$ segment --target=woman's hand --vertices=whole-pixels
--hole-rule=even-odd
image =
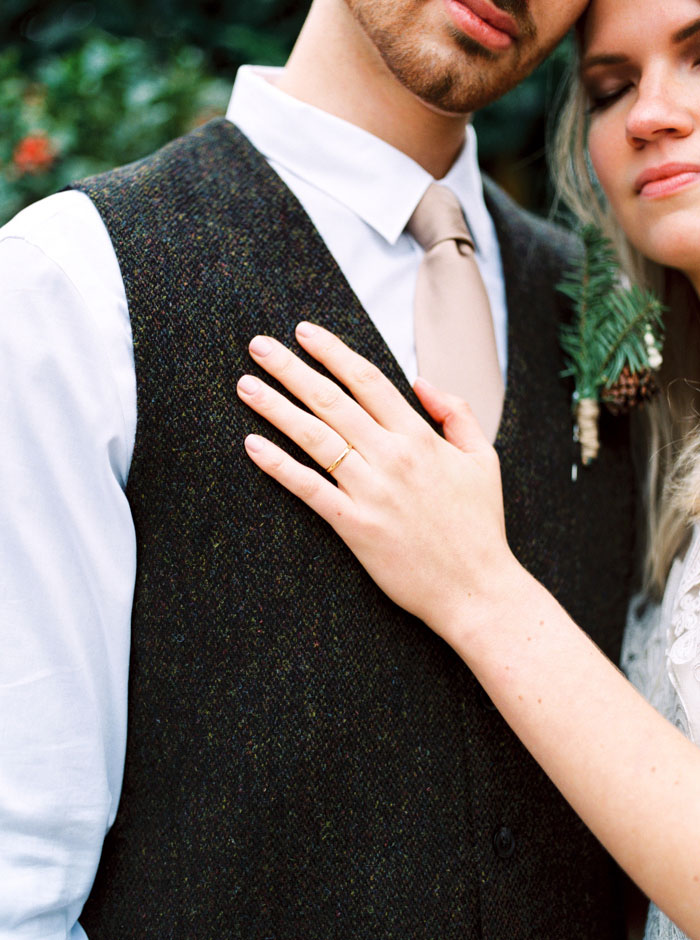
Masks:
[[[394,601],[419,617],[450,642],[467,606],[472,610],[471,623],[488,617],[490,606],[507,588],[508,575],[518,568],[506,542],[498,459],[465,402],[443,393],[419,379],[413,388],[426,410],[444,428],[445,440],[436,434],[378,369],[324,329],[304,322],[297,329],[298,343],[351,391],[354,400],[330,380],[318,374],[273,338],[257,337],[249,344],[252,358],[314,413],[309,414],[256,378],[244,375],[237,387],[242,400],[301,447],[322,468],[330,468],[350,443],[353,447],[332,471],[337,487],[325,475],[299,463],[270,441],[253,434],[245,440],[247,452],[259,467],[300,498],[332,526],[377,583]]]

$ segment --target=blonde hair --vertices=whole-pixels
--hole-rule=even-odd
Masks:
[[[664,350],[664,361],[659,378],[662,393],[633,416],[643,478],[645,523],[643,586],[652,597],[660,598],[673,560],[687,543],[690,524],[700,516],[700,391],[692,379],[700,374],[700,301],[685,276],[647,260],[630,244],[608,207],[595,177],[587,151],[588,100],[578,77],[578,65],[574,62],[566,99],[560,114],[550,150],[556,197],[567,206],[581,222],[595,224],[611,239],[618,252],[622,268],[633,281],[656,290],[669,309],[665,317],[667,334]]]

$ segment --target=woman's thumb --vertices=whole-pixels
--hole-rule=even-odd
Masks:
[[[445,439],[463,452],[470,452],[487,442],[486,441],[477,420],[467,402],[456,396],[438,389],[420,377],[414,383],[414,390],[421,403],[430,416],[443,427]]]

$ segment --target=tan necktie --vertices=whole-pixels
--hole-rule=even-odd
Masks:
[[[425,193],[408,224],[408,230],[425,251],[418,273],[414,310],[415,339],[419,374],[437,387],[466,398],[490,441],[496,438],[504,397],[504,385],[498,359],[492,315],[484,284],[474,256],[474,243],[468,230],[457,198],[447,187],[433,183]]]

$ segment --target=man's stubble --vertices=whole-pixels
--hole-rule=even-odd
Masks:
[[[536,28],[529,14],[527,0],[498,0],[496,5],[516,18],[522,36],[508,56],[490,51],[449,23],[443,26],[439,42],[426,30],[422,32],[416,25],[416,15],[436,0],[394,0],[389,4],[383,0],[345,0],[353,15],[387,66],[399,83],[428,105],[440,111],[456,114],[464,114],[479,109],[507,92],[535,67],[550,49],[538,50]]]

